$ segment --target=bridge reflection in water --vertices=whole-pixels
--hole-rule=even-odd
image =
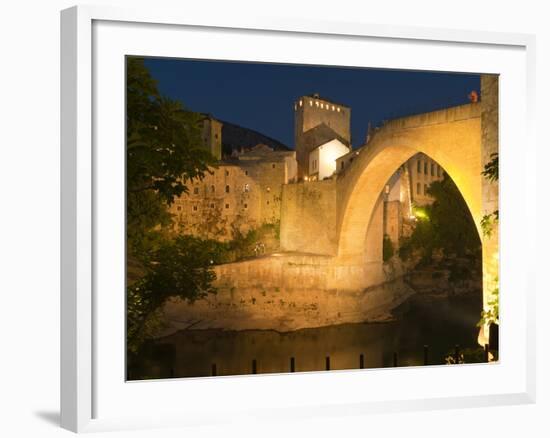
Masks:
[[[388,322],[338,325],[283,333],[267,330],[228,331],[216,330],[184,330],[147,344],[139,355],[139,362],[130,361],[129,379],[133,380],[178,377],[196,377],[253,374],[254,360],[257,374],[290,372],[293,357],[295,372],[312,371],[324,371],[330,356],[330,370],[359,369],[362,354],[364,368],[394,367],[394,353],[398,352],[399,366],[415,366],[424,364],[424,345],[429,345],[429,365],[445,364],[445,356],[453,352],[456,344],[460,345],[461,349],[478,348],[476,324],[482,305],[479,293],[458,297],[439,297],[415,295],[394,312],[395,320]]]

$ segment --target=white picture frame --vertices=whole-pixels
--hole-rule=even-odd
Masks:
[[[247,16],[229,21],[211,11],[192,15],[176,10],[135,10],[104,7],[80,6],[62,11],[61,16],[61,173],[61,426],[75,432],[215,423],[245,418],[266,419],[307,417],[313,415],[335,415],[528,403],[535,401],[534,287],[530,267],[520,255],[534,246],[534,240],[518,239],[512,230],[519,225],[535,228],[535,209],[520,209],[517,203],[533,201],[535,189],[533,121],[534,117],[534,36],[526,35],[423,28]],[[113,223],[121,225],[117,197],[123,160],[123,120],[119,113],[109,114],[110,125],[103,124],[105,97],[113,100],[113,112],[124,105],[119,99],[124,77],[108,69],[121,67],[120,53],[130,54],[183,57],[174,41],[179,32],[198,33],[207,42],[185,57],[314,63],[327,63],[327,54],[315,49],[322,44],[334,44],[332,48],[371,45],[377,61],[360,65],[376,67],[498,73],[503,78],[501,89],[501,269],[502,359],[495,367],[420,367],[408,369],[372,370],[282,375],[167,380],[160,382],[123,382],[119,356],[109,363],[109,352],[125,351],[119,339],[125,316],[120,311],[124,293],[117,272],[109,273],[102,267],[108,262],[119,267],[122,255],[120,227],[106,228],[105,205],[119,213]],[[118,146],[112,160],[105,162],[105,154],[97,154],[97,142],[112,136]],[[199,394],[192,406],[174,402],[173,387]],[[289,40],[301,41],[312,49],[307,60],[290,51]],[[236,43],[247,41],[248,56],[218,44],[220,36]],[[113,306],[105,307],[109,299],[97,295],[107,285],[121,292]],[[334,50],[332,63],[347,66],[344,53]],[[437,381],[454,380],[455,388],[442,388]],[[435,55],[435,59],[415,58],[415,52]],[[401,54],[397,65],[384,51]],[[219,403],[205,402],[213,394],[219,394]],[[167,403],[146,404],[167,395]],[[105,242],[115,242],[107,255]],[[398,382],[412,380],[405,390]],[[112,199],[104,188],[114,187]],[[291,400],[287,396],[289,388],[295,388]],[[521,149],[512,146],[521,139]],[[466,66],[478,65],[471,70],[462,70]],[[367,380],[369,391],[361,390]],[[128,410],[118,409],[126,403]]]

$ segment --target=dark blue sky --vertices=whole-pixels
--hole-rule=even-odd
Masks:
[[[469,92],[480,88],[480,75],[352,68],[250,63],[150,58],[145,61],[157,83],[161,93],[182,102],[186,108],[194,111],[211,113],[214,117],[252,129],[276,139],[293,148],[293,104],[298,96],[314,93],[351,107],[352,141],[354,146],[362,145],[369,120],[375,125],[385,119],[465,103]]]

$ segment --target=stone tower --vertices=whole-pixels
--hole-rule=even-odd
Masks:
[[[222,157],[222,131],[223,123],[214,118],[210,114],[205,114],[202,120],[202,134],[203,146],[219,161]]]
[[[307,96],[303,96],[297,99],[295,103],[295,143],[296,157],[298,165],[298,178],[301,179],[307,174],[309,153],[318,146],[331,140],[337,139],[349,146],[351,142],[350,125],[351,113],[351,109],[341,104],[322,98],[317,94]]]

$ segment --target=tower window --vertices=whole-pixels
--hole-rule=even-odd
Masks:
[[[228,185],[226,185],[225,190],[226,193],[229,193],[230,191],[230,186]]]

